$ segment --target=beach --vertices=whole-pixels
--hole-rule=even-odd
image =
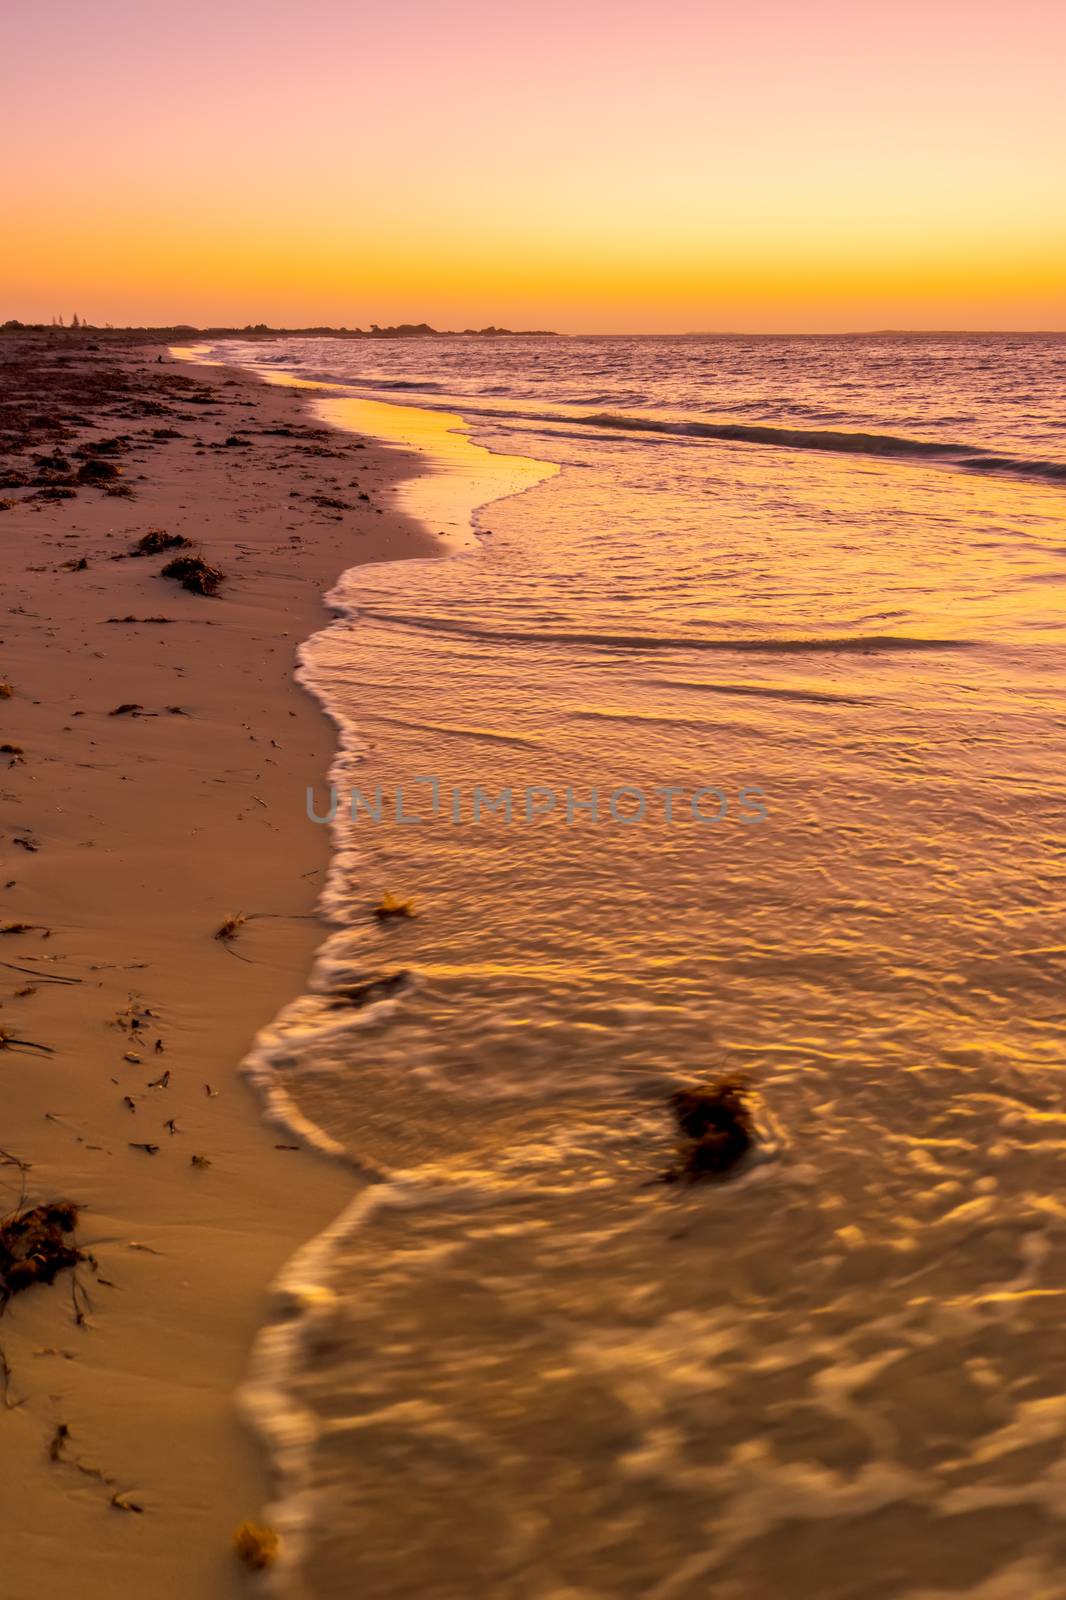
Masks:
[[[65,1197],[80,1207],[78,1275],[12,1298],[2,1317],[4,1468],[0,1494],[5,1594],[16,1600],[143,1594],[204,1597],[237,1593],[243,1581],[231,1548],[234,1526],[259,1514],[270,1493],[264,1454],[239,1417],[234,1399],[276,1270],[347,1203],[358,1181],[349,1170],[297,1148],[290,1131],[267,1126],[239,1069],[259,1027],[301,988],[322,928],[314,913],[327,859],[327,831],[307,824],[304,788],[324,778],[333,757],[333,728],[292,676],[296,646],[327,619],[321,597],[345,567],[434,551],[430,536],[382,504],[390,483],[416,469],[404,456],[315,426],[304,391],[268,387],[244,373],[183,364],[158,346],[91,343],[70,335],[3,340],[4,388],[29,436],[3,463],[40,477],[32,458],[60,450],[78,476],[78,446],[119,437],[114,463],[129,497],[86,483],[69,498],[39,498],[40,483],[0,489],[5,573],[0,676],[13,692],[0,703],[2,902],[0,949],[0,1027],[19,1040],[0,1051],[0,1211]],[[169,554],[131,558],[130,548],[151,529],[183,536],[227,577],[214,598],[159,576]],[[227,917],[247,917],[231,942],[213,936]]]
[[[1062,518],[1059,338],[373,340],[204,338],[187,346],[63,346],[64,332],[39,339],[6,373],[8,583],[0,674],[4,774],[0,1172],[10,1205],[66,1200],[80,1206],[78,1271],[11,1297],[0,1323],[15,1596],[245,1593],[232,1534],[249,1517],[280,1531],[282,1556],[265,1583],[281,1600],[585,1600],[941,1600],[963,1588],[1001,1600],[1061,1600],[1062,948],[1055,911],[1061,849]],[[729,1170],[700,1170],[686,1110],[726,1091],[745,1108]],[[171,559],[202,559],[202,595],[162,576]],[[413,915],[375,916],[388,894]]]

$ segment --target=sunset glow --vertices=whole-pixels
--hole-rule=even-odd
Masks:
[[[4,51],[7,249],[0,265],[0,315],[42,321],[74,310],[96,321],[361,325],[426,319],[441,327],[494,324],[580,331],[801,330],[901,327],[1056,329],[1066,325],[1066,220],[1061,202],[1066,140],[1061,98],[1066,12],[1052,0],[859,6],[840,0],[755,0],[745,7],[681,0],[660,7],[551,0],[535,9],[406,0],[373,11],[327,0],[302,5],[195,0],[178,11],[135,0],[105,0],[90,10],[51,0],[8,19]]]

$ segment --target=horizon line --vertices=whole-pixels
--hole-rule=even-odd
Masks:
[[[150,324],[98,324],[82,320],[76,325],[24,321],[13,317],[0,321],[0,333],[117,334],[254,335],[260,337],[299,334],[310,336],[343,335],[370,339],[413,337],[500,337],[579,339],[641,338],[772,339],[903,337],[1066,337],[1066,328],[1007,328],[879,327],[830,330],[751,329],[611,330],[566,332],[552,329],[512,329],[489,324],[482,328],[438,329],[423,322],[386,325],[353,326],[320,323],[288,326],[263,323],[197,325],[185,322]]]

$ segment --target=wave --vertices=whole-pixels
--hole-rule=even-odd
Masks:
[[[427,379],[374,379],[361,377],[357,380],[360,387],[369,388],[385,391],[435,392],[442,390],[443,386],[440,382]],[[351,382],[355,380],[348,379],[344,381]]]
[[[424,395],[427,407],[459,411],[468,417],[547,426],[554,430],[576,427],[661,438],[693,439],[888,459],[925,461],[983,474],[1032,478],[1051,483],[1066,483],[1066,462],[1014,454],[991,446],[842,427],[809,426],[793,427],[771,422],[715,421],[693,416],[643,415],[617,410],[583,410],[601,404],[642,406],[648,402],[638,387],[610,392],[590,392],[552,399],[538,392],[523,393],[516,380],[461,392],[445,382],[427,377],[376,377],[335,367],[329,372],[306,366],[303,352],[262,350],[255,348],[253,365],[291,368],[305,379],[347,389],[350,393]],[[793,396],[782,395],[779,403],[795,414],[821,420],[845,419],[844,414],[800,402]],[[974,420],[971,413],[941,414],[934,425],[941,427]],[[766,398],[734,404],[737,412],[767,410]],[[227,353],[225,342],[215,348],[224,360]],[[920,419],[903,417],[903,426]],[[511,402],[502,406],[491,403],[497,399]]]
[[[798,429],[759,424],[721,423],[636,417],[614,413],[595,413],[579,419],[587,426],[626,431],[768,445],[787,448],[882,457],[938,460],[970,470],[1019,474],[1066,482],[1066,464],[991,453],[986,448],[960,443],[923,440],[888,434],[818,429]]]
[[[380,723],[404,728],[411,731],[431,733],[437,735],[512,745],[539,748],[542,741],[515,733],[502,733],[485,727],[448,724],[407,719],[394,716],[377,715],[375,720]]]
[[[441,618],[417,618],[377,609],[363,608],[359,614],[365,618],[421,631],[453,635],[473,639],[535,645],[574,644],[606,649],[653,650],[688,650],[713,652],[791,654],[841,652],[878,652],[969,649],[975,641],[902,635],[858,634],[793,638],[766,636],[700,637],[557,630],[528,631],[474,627]]]
[[[800,689],[768,685],[694,681],[688,680],[650,680],[657,687],[669,689],[694,690],[703,692],[748,697],[777,699],[818,704],[836,704],[850,706],[867,705],[871,703],[868,698],[842,694],[822,690]]]

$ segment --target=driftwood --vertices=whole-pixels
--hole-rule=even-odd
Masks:
[[[18,1037],[5,1028],[0,1027],[0,1050],[18,1047],[36,1050],[48,1054],[54,1054],[54,1048],[45,1044]]]
[[[43,972],[4,960],[0,962],[1,966],[29,975],[41,981],[46,981],[64,984],[79,984],[84,981],[80,978]]]

